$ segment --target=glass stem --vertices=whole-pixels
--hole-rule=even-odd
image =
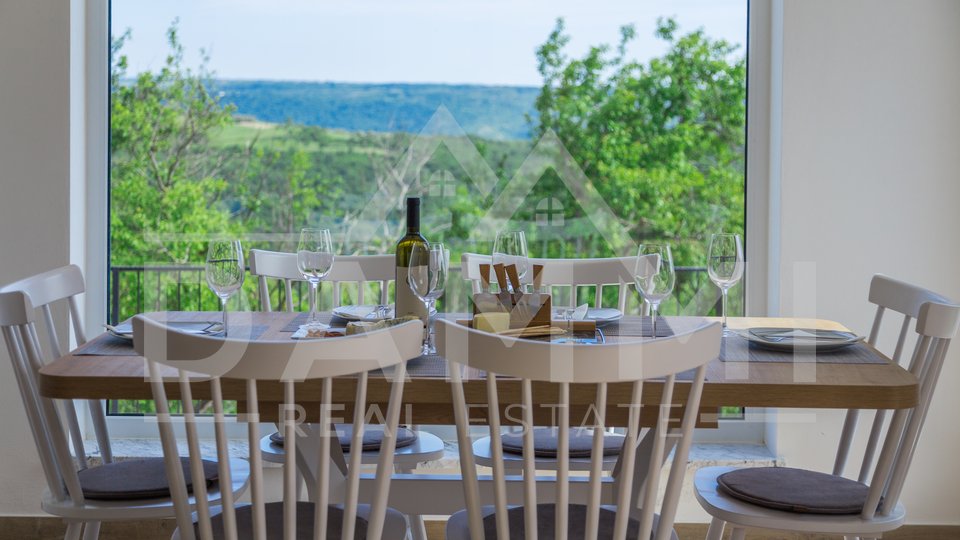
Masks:
[[[317,319],[316,313],[317,309],[318,291],[319,283],[311,282],[310,285],[311,285],[310,298],[310,312],[308,320],[308,324],[314,324]]]
[[[656,339],[656,331],[657,315],[659,304],[651,303],[651,309],[652,329],[652,333],[651,337]]]
[[[725,332],[727,329],[727,289],[723,287],[722,292],[722,328]]]
[[[426,342],[427,346],[427,352],[432,354],[436,352],[434,331],[434,320],[431,314],[433,313],[436,303],[436,299],[430,299],[427,305],[427,316],[428,322]]]
[[[221,297],[221,301],[223,313],[223,335],[225,339],[228,334],[227,330],[228,322],[228,312],[227,307],[228,297]]]

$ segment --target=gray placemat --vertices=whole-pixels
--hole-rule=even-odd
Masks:
[[[70,353],[75,356],[137,356],[131,341],[118,338],[106,332]],[[236,338],[257,339],[265,333],[269,327],[265,325],[237,325],[230,327],[230,338]]]
[[[769,350],[753,345],[746,339],[736,334],[732,334],[723,338],[719,357],[721,361],[754,362],[778,362],[782,363],[805,362],[852,364],[882,364],[887,363],[887,359],[865,344],[860,343],[832,352],[782,352]]]
[[[618,321],[605,325],[599,327],[606,336],[637,337],[651,337],[652,331],[652,319],[648,316],[643,317],[635,316],[626,316]],[[667,337],[675,335],[673,330],[663,317],[658,316],[656,328],[657,333],[656,337]]]
[[[296,332],[300,327],[306,323],[310,313],[298,313],[291,322],[290,322],[279,330],[282,332]],[[332,326],[346,326],[346,321],[338,317],[334,317],[330,312],[319,312],[317,315],[318,320],[322,323],[331,325]]]
[[[133,347],[132,341],[118,338],[108,333],[106,333],[91,340],[71,353],[72,355],[79,356],[138,356]]]
[[[407,371],[409,376],[414,377],[446,377],[448,374],[448,368],[449,364],[446,359],[438,355],[424,355],[409,361],[407,365]],[[676,375],[676,381],[693,381],[695,374],[695,370],[690,370]]]

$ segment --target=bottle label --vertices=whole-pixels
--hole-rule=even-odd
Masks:
[[[409,285],[408,280],[409,267],[396,266],[396,282],[395,286],[396,296],[396,305],[395,316],[400,317],[408,315],[416,316],[422,320],[426,329],[428,322],[428,318],[427,309],[424,303],[414,294]]]

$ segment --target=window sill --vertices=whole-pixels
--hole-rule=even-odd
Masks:
[[[783,460],[773,455],[764,444],[717,443],[699,443],[692,445],[690,453],[690,464],[696,468],[715,466],[784,466]],[[114,458],[118,461],[147,457],[162,457],[162,449],[159,439],[137,438],[113,438],[111,442]],[[455,445],[448,442],[444,457],[436,461],[421,464],[418,470],[424,472],[446,473],[450,471],[459,469],[459,455]],[[248,445],[245,439],[230,439],[229,444],[230,456],[237,458],[245,458],[248,454]],[[91,465],[99,464],[102,458],[96,441],[86,440],[84,444],[86,454]],[[216,448],[213,440],[200,440],[201,453],[206,456],[216,456]],[[186,442],[181,440],[177,444],[182,455],[187,455]]]

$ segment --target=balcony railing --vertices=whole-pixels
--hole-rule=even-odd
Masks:
[[[203,266],[112,266],[110,270],[109,295],[109,320],[113,325],[143,311],[215,311],[219,309],[219,300],[207,289]],[[705,315],[719,313],[719,293],[709,280],[705,267],[677,266],[676,271],[677,282],[673,294],[661,305],[660,312],[665,315]],[[439,301],[438,309],[449,312],[465,312],[470,310],[469,297],[471,290],[469,282],[460,278],[461,268],[453,267],[443,296]],[[239,309],[262,310],[254,280],[248,280],[244,285],[244,293],[241,297]],[[292,292],[294,306],[307,306],[309,291],[305,283],[293,283]],[[275,280],[270,289],[271,303],[275,309],[283,303],[284,290],[281,283]],[[629,295],[628,312],[635,312],[632,308],[639,309],[638,295]],[[321,309],[330,302],[329,291],[321,292]],[[557,304],[563,303],[565,291],[559,290]]]
[[[109,296],[109,319],[113,325],[143,311],[216,311],[220,309],[219,300],[207,289],[203,266],[114,266],[110,268]],[[661,306],[661,313],[667,315],[705,315],[719,313],[719,292],[709,279],[704,267],[676,267],[677,280],[674,292]],[[452,268],[443,297],[438,302],[438,310],[449,312],[466,312],[470,310],[469,302],[471,287],[469,282],[461,278],[460,266]],[[154,414],[153,403],[148,400],[109,400],[106,411],[111,415],[133,415]],[[229,309],[262,310],[255,280],[247,279],[239,300],[233,299]],[[292,288],[293,304],[302,310],[307,308],[309,290],[305,283],[295,283]],[[281,282],[275,279],[270,289],[271,304],[275,310],[284,304],[284,289]],[[328,309],[333,304],[329,288],[321,290],[321,309]],[[639,313],[639,300],[635,293],[629,297],[627,309],[629,313]],[[563,297],[570,292],[559,289],[556,303],[561,306],[569,297]],[[350,290],[345,292],[344,302],[349,301]],[[617,302],[614,297],[607,304]]]

